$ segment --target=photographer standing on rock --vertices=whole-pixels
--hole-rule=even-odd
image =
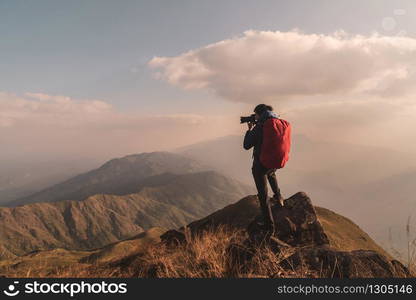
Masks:
[[[267,181],[268,181],[274,194],[273,198],[277,205],[283,206],[284,202],[277,181],[275,173],[277,169],[283,168],[289,157],[291,126],[287,121],[280,119],[278,115],[274,113],[271,106],[263,104],[258,104],[254,110],[254,114],[248,117],[241,117],[241,123],[248,123],[248,129],[245,135],[243,146],[247,151],[253,147],[253,158],[252,173],[258,193],[258,197],[263,218],[263,224],[259,224],[272,235],[275,231],[275,226],[271,208],[271,202],[268,196],[268,192]]]

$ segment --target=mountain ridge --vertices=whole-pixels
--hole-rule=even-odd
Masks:
[[[96,248],[137,234],[151,227],[158,226],[167,228],[181,226],[238,199],[251,190],[247,186],[227,178],[215,171],[204,171],[196,173],[169,175],[170,179],[157,187],[146,187],[135,193],[124,195],[97,194],[80,201],[67,200],[55,202],[40,202],[14,207],[0,207],[0,246],[7,250],[2,254],[6,257],[23,254],[38,249],[61,247],[69,249],[85,249]]]
[[[178,154],[174,154],[166,151],[148,152],[137,154],[128,155],[123,157],[109,160],[98,168],[89,171],[78,175],[31,195],[6,203],[6,206],[14,206],[37,202],[49,202],[65,200],[82,200],[90,196],[101,193],[121,195],[134,191],[134,186],[140,184],[140,181],[154,175],[158,175],[169,172],[176,174],[190,173],[209,170],[208,166],[204,166],[196,161]]]

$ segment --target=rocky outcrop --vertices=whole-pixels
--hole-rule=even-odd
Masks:
[[[161,236],[162,241],[170,245],[187,242],[185,230],[192,234],[201,234],[206,230],[220,226],[234,226],[238,228],[245,228],[248,237],[244,242],[230,245],[227,251],[231,275],[233,266],[249,264],[256,252],[263,247],[270,249],[278,256],[283,257],[280,263],[281,270],[290,271],[308,277],[332,277],[343,278],[366,277],[406,277],[410,276],[409,270],[397,260],[393,260],[364,233],[360,233],[368,242],[363,249],[359,248],[351,249],[347,246],[343,250],[342,245],[348,245],[348,241],[353,235],[345,236],[344,244],[339,242],[339,237],[331,230],[326,230],[321,223],[319,216],[309,197],[305,193],[300,192],[285,200],[283,208],[276,204],[272,206],[273,215],[277,230],[272,237],[258,225],[261,218],[257,210],[247,210],[251,206],[249,197],[242,199],[240,204],[244,209],[246,214],[252,214],[247,221],[247,215],[237,213],[240,211],[238,204],[231,205],[201,220],[189,224],[187,229],[171,230]],[[349,221],[344,223],[349,225],[353,231],[359,227]],[[332,220],[321,218],[327,224],[333,224]],[[325,212],[326,217],[332,215]],[[355,245],[361,245],[354,242],[350,241]]]
[[[293,247],[310,246],[316,246],[329,245],[329,240],[321,224],[318,219],[316,212],[309,197],[305,193],[301,192],[289,198],[284,201],[284,208],[277,204],[273,204],[272,208],[274,220],[276,227],[275,237],[279,240]],[[247,230],[250,238],[253,241],[257,241],[265,239],[265,233],[258,225],[262,217],[261,215],[258,215],[248,226]]]

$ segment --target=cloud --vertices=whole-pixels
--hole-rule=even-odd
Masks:
[[[240,102],[230,114],[213,116],[202,113],[190,114],[173,113],[145,115],[137,111],[121,112],[107,102],[97,99],[76,99],[63,95],[52,95],[41,93],[28,93],[21,95],[0,92],[0,129],[1,143],[0,158],[21,155],[45,155],[110,157],[145,151],[167,150],[184,145],[225,135],[244,132],[246,126],[240,126],[237,116],[250,113],[254,103],[262,101],[271,103],[283,117],[292,122],[295,133],[304,133],[314,138],[345,140],[354,143],[370,143],[390,146],[400,149],[416,149],[416,145],[412,140],[415,123],[416,109],[414,104],[416,75],[416,40],[408,37],[399,37],[347,35],[341,32],[330,35],[308,34],[294,31],[281,32],[247,31],[241,36],[189,51],[176,57],[154,57],[149,64],[160,78],[184,89],[209,89],[226,99],[235,102]]]
[[[0,127],[17,127],[25,124],[36,127],[49,125],[66,127],[77,126],[91,122],[98,122],[112,115],[114,111],[111,105],[102,101],[96,100],[78,100],[63,96],[54,96],[43,94],[27,93],[22,97],[12,94],[4,93],[0,93]]]
[[[1,143],[0,160],[10,157],[55,156],[76,156],[104,158],[148,151],[166,150],[172,148],[182,146],[191,142],[228,134],[222,122],[228,120],[219,116],[207,116],[196,114],[166,114],[144,115],[139,112],[121,112],[105,101],[90,99],[74,99],[70,97],[33,93],[27,93],[21,96],[13,94],[0,92],[0,129]]]
[[[374,95],[384,97],[394,97],[415,94],[416,64],[416,39],[402,36],[383,36],[376,34],[370,36],[356,35],[349,35],[343,32],[338,32],[329,35],[319,34],[307,34],[296,31],[285,32],[259,31],[250,30],[238,37],[221,41],[198,49],[192,50],[175,57],[154,57],[148,65],[155,70],[155,76],[183,89],[209,89],[224,98],[232,101],[250,103],[297,99],[308,99],[314,96],[327,97],[341,96],[346,97],[361,97],[365,95]]]

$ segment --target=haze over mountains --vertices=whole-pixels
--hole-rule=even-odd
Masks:
[[[100,167],[85,173],[81,174],[29,196],[10,202],[11,206],[37,202],[52,202],[64,200],[82,200],[89,196],[97,194],[114,194],[119,195],[128,194],[138,190],[140,186],[152,184],[150,176],[160,175],[165,173],[180,174],[190,173],[198,171],[208,170],[208,168],[197,162],[179,155],[174,155],[167,152],[152,152],[126,156],[122,158],[113,159],[107,162]],[[162,177],[158,177],[155,184],[162,180]]]
[[[330,183],[339,187],[369,183],[416,168],[416,160],[411,154],[403,153],[390,149],[372,146],[314,140],[304,135],[293,135],[291,154],[287,167],[279,172],[285,182],[290,185],[303,181],[306,176],[308,182],[317,176],[326,176]],[[245,151],[242,147],[243,137],[232,135],[175,149],[177,152],[200,161],[244,182],[251,183],[252,179],[250,171],[252,151]],[[313,182],[308,184],[320,188]]]
[[[43,158],[33,158],[25,160],[21,159],[17,160],[15,159],[0,162],[0,205],[31,194],[67,179],[75,175],[93,168],[99,165],[98,160],[90,159],[51,158],[47,159]]]

